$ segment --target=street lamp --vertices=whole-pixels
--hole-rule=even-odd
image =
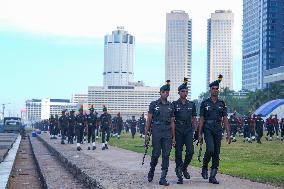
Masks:
[[[5,106],[9,104],[12,104],[10,103],[3,103],[2,106],[3,112],[2,110],[3,120],[5,116]]]

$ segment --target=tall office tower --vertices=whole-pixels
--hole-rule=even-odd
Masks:
[[[111,86],[118,86],[120,87],[125,86],[129,86],[129,83],[134,81],[133,65],[134,59],[134,52],[135,38],[126,31],[125,32],[124,27],[117,27],[117,30],[113,31],[111,35],[106,35],[104,41],[104,73],[103,71],[104,79],[104,87]]]
[[[243,55],[242,60],[242,89],[251,90],[261,89],[269,86],[270,83],[283,83],[284,79],[284,27],[283,29],[284,21],[284,0],[243,0],[243,44],[242,51]]]
[[[166,14],[166,37],[165,60],[165,76],[166,80],[171,80],[171,90],[169,100],[175,100],[179,98],[177,91],[178,91],[178,87],[183,81],[184,77],[189,78],[189,92],[188,97],[191,98],[191,78],[192,56],[192,21],[189,16],[185,11],[178,10],[176,11],[172,11]]]
[[[232,47],[233,40],[233,36],[234,14],[229,10],[216,10],[214,14],[213,12],[210,19],[208,19],[207,28],[207,79],[206,88],[208,88],[208,84],[213,81],[216,80],[219,74],[222,74],[224,78],[221,84],[222,89],[223,88],[227,87],[232,90],[233,88],[233,45]]]

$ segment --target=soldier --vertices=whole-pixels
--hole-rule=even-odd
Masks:
[[[119,111],[116,118],[116,124],[117,132],[117,136],[118,140],[120,137],[123,125],[123,123],[122,116],[121,118]]]
[[[268,133],[267,131],[266,141],[267,139],[268,141],[268,135],[269,137],[269,141],[272,141],[273,131],[274,128],[272,115],[270,115],[270,117],[266,119],[266,125]]]
[[[219,84],[223,77],[220,73],[218,80],[213,82],[209,85],[210,89],[210,97],[202,102],[200,108],[200,123],[199,138],[199,142],[202,142],[202,133],[203,131],[206,145],[206,151],[204,155],[203,161],[202,172],[201,174],[204,179],[208,179],[208,164],[212,157],[212,162],[211,171],[209,179],[209,183],[215,184],[219,184],[215,176],[216,176],[219,165],[219,158],[222,136],[222,126],[221,128],[222,117],[227,133],[227,139],[228,143],[231,143],[229,124],[227,116],[227,108],[224,101],[218,99],[219,89]]]
[[[91,107],[89,110],[90,110],[90,114],[89,115],[88,114],[86,118],[87,124],[87,129],[88,145],[89,143],[88,150],[90,150],[91,148],[91,146],[92,146],[92,149],[93,150],[97,149],[96,148],[95,140],[96,138],[97,119],[97,115],[95,114],[94,113],[94,109],[92,104]],[[92,139],[92,144],[93,145],[90,145],[91,137]]]
[[[75,127],[76,123],[76,118],[74,114],[75,111],[73,110],[70,111],[70,116],[68,118],[68,132],[67,130],[68,134],[68,143],[73,144],[74,134]]]
[[[243,125],[244,131],[244,136],[243,134],[244,138],[243,142],[245,143],[247,140],[250,144],[251,143],[250,134],[249,126],[250,120],[249,116],[245,116],[243,120],[244,127]]]
[[[196,108],[195,103],[186,99],[188,94],[188,89],[187,85],[188,79],[184,77],[184,83],[178,87],[178,93],[180,97],[178,100],[173,102],[175,121],[175,135],[176,139],[175,152],[175,160],[176,166],[175,171],[178,178],[177,184],[183,184],[183,179],[182,174],[186,179],[190,179],[190,175],[187,170],[187,168],[191,161],[194,153],[193,138],[193,133],[195,130],[197,122],[196,115]],[[182,159],[182,153],[184,144],[186,147],[186,152],[184,162]]]
[[[261,144],[261,139],[263,135],[263,130],[264,120],[262,119],[260,113],[255,120],[255,129],[254,129],[256,132],[257,138],[256,136],[257,143]]]
[[[83,150],[82,149],[80,146],[80,145],[83,140],[83,133],[86,126],[86,118],[83,113],[83,107],[82,104],[79,110],[79,114],[76,117],[76,125],[75,130],[77,141],[77,151]]]
[[[51,115],[49,119],[49,127],[50,135],[50,139],[56,139],[54,132],[55,134],[55,119],[53,115],[51,113]]]
[[[250,130],[250,134],[252,141],[255,141],[255,123],[256,115],[252,115],[250,118],[249,124],[250,128],[249,126]]]
[[[238,121],[236,116],[236,112],[234,112],[234,114],[230,116],[229,122],[231,126],[232,131],[231,134],[231,138],[233,139],[232,142],[236,142],[236,135],[238,127]]]
[[[131,130],[132,138],[133,140],[136,133],[137,120],[136,122],[135,117],[135,116],[132,116],[132,118],[129,122]]]
[[[147,143],[149,135],[147,135],[151,126],[152,129],[152,144],[153,148],[152,151],[152,155],[150,165],[150,169],[148,175],[148,181],[150,182],[153,180],[155,168],[158,162],[158,159],[162,152],[162,161],[161,170],[162,168],[161,177],[159,183],[161,185],[168,186],[169,184],[166,179],[167,174],[169,165],[169,157],[172,145],[175,146],[175,131],[174,116],[173,107],[171,103],[167,99],[169,95],[170,87],[170,82],[171,81],[167,80],[167,84],[162,86],[160,89],[160,98],[157,100],[150,103],[146,126],[145,131],[145,144]]]
[[[138,121],[139,130],[140,132],[140,138],[144,138],[145,137],[144,134],[145,132],[146,120],[144,115],[144,111]]]
[[[66,110],[64,110],[63,109],[62,114],[59,119],[59,127],[61,130],[61,144],[65,144],[64,142],[66,135],[66,134],[68,127],[68,119],[66,115],[65,114]]]
[[[275,135],[276,133],[276,138],[279,139],[279,121],[277,117],[277,113],[276,115],[274,115],[273,123],[274,127]]]
[[[107,109],[104,105],[103,107],[103,113],[100,117],[100,121],[102,133],[102,150],[108,149],[108,146],[107,146],[109,139],[110,135],[111,121],[111,115],[107,113]]]
[[[55,124],[54,131],[55,139],[57,139],[56,135],[57,136],[60,132],[59,127],[59,121],[58,123],[59,119],[58,114],[55,114]]]
[[[280,123],[281,135],[281,141],[283,141],[284,137],[284,118],[282,118]]]

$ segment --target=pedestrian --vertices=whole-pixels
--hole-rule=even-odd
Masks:
[[[169,158],[172,145],[175,146],[175,130],[174,115],[172,103],[170,103],[167,99],[169,95],[170,87],[170,81],[167,79],[167,83],[160,88],[160,97],[158,100],[150,102],[145,131],[145,145],[149,139],[148,132],[151,126],[152,132],[152,153],[150,165],[150,169],[148,173],[148,181],[150,182],[153,180],[155,168],[158,162],[158,159],[162,152],[161,177],[159,183],[161,185],[168,186],[169,184],[166,178],[168,170],[169,164]]]
[[[137,121],[135,120],[135,116],[132,116],[132,118],[129,123],[130,123],[130,126],[132,138],[133,140],[136,133]]]
[[[145,131],[146,121],[144,113],[144,111],[138,121],[139,130],[140,134],[140,138],[144,138],[145,136],[144,135]]]
[[[200,123],[199,138],[199,142],[202,142],[202,133],[204,133],[204,137],[206,145],[206,151],[204,155],[203,160],[202,172],[201,174],[204,179],[208,179],[208,164],[212,158],[212,163],[210,175],[209,179],[209,183],[215,184],[219,184],[216,178],[217,171],[219,166],[219,158],[222,136],[222,129],[221,125],[222,119],[226,128],[227,134],[227,139],[228,143],[231,143],[229,124],[227,116],[227,107],[224,101],[218,99],[219,89],[219,84],[224,76],[220,74],[217,80],[209,84],[210,90],[210,97],[202,102],[200,108]]]
[[[263,131],[264,121],[261,116],[261,114],[259,114],[255,120],[255,125],[256,137],[257,143],[261,144],[261,139],[263,135]]]
[[[271,114],[270,117],[266,119],[267,134],[266,139],[267,140],[272,141],[272,138],[274,129],[274,125],[273,121],[274,122]],[[269,135],[269,140],[268,138]]]
[[[116,125],[117,131],[117,135],[116,135],[118,139],[120,139],[122,128],[123,130],[123,120],[120,114],[120,112],[118,112],[116,119]]]
[[[236,135],[238,127],[238,120],[236,116],[236,112],[234,112],[234,114],[230,116],[229,122],[231,126],[232,131],[231,134],[232,142],[236,142]]]
[[[103,114],[101,114],[100,118],[100,122],[102,133],[102,150],[108,149],[108,146],[107,145],[109,141],[111,125],[111,116],[112,115],[108,114],[107,109],[104,105],[103,108]]]
[[[194,153],[193,136],[193,132],[195,131],[197,122],[196,115],[196,107],[194,102],[187,100],[188,92],[188,85],[187,87],[188,79],[184,77],[184,83],[179,86],[178,89],[179,99],[173,102],[175,122],[175,136],[176,140],[175,151],[175,160],[176,166],[175,171],[178,178],[177,184],[183,184],[183,177],[190,180],[190,175],[187,170],[187,168],[191,161]],[[186,148],[184,162],[182,159],[182,153],[184,144]]]
[[[70,111],[70,116],[68,118],[68,144],[71,143],[69,144],[73,144],[74,134],[75,127],[76,123],[76,118],[74,114],[76,112],[73,110]]]
[[[281,135],[281,141],[283,141],[284,137],[284,118],[282,118],[280,123]]]

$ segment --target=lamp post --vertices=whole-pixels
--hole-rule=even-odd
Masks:
[[[12,104],[10,103],[4,103],[2,104],[2,108],[3,112],[2,110],[3,118],[4,120],[5,114],[5,106],[9,104]]]

